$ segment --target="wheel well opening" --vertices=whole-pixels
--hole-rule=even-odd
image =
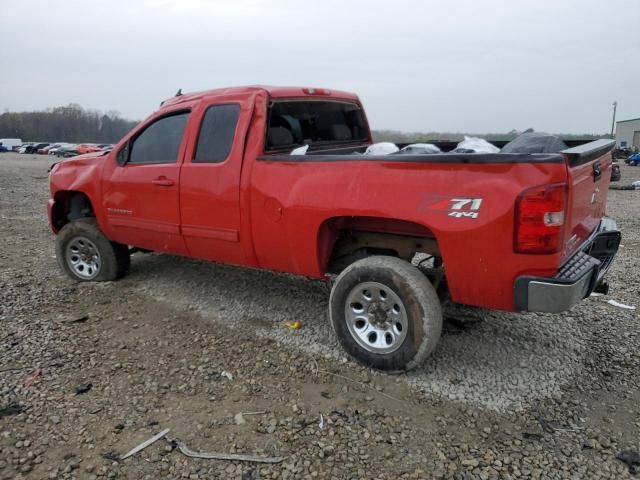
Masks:
[[[68,223],[81,218],[89,218],[95,216],[91,202],[88,196],[82,192],[74,191],[60,191],[55,194],[54,198],[55,202],[53,207],[52,216],[52,220],[54,227],[58,230]]]
[[[364,217],[343,217],[332,219],[324,223],[319,235],[319,252],[321,265],[326,273],[337,274],[354,261],[374,255],[383,255],[399,257],[410,262],[415,260],[417,256],[419,261],[429,258],[435,259],[432,263],[441,265],[441,256],[437,241],[432,231],[421,225],[412,222],[382,218]]]

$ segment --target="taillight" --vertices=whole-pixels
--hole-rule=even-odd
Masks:
[[[565,218],[567,191],[567,185],[563,183],[538,186],[526,190],[519,195],[516,201],[515,214],[514,251],[519,253],[536,254],[548,254],[560,252],[562,245]]]

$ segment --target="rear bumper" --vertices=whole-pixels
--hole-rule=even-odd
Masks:
[[[578,252],[568,259],[555,276],[550,278],[545,277],[522,276],[517,278],[514,284],[515,308],[520,311],[553,312],[559,312],[567,310],[584,298],[590,295],[601,282],[611,266],[620,244],[621,236],[616,224],[612,219],[605,218]]]

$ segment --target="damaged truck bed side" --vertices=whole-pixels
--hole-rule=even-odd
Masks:
[[[612,141],[598,140],[556,153],[534,154],[505,153],[487,154],[467,153],[364,155],[373,140],[358,96],[344,92],[290,87],[238,87],[177,96],[162,103],[161,108],[131,131],[112,151],[79,156],[57,163],[52,170],[48,211],[60,266],[71,278],[81,281],[113,280],[127,273],[132,248],[333,280],[329,314],[340,343],[354,358],[375,368],[398,372],[415,367],[433,352],[441,332],[443,301],[501,310],[558,312],[569,308],[597,288],[606,288],[603,279],[616,253],[621,238],[614,221],[604,217],[612,165]],[[293,148],[309,145],[306,155],[290,155]]]

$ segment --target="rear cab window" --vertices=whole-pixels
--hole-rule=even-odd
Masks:
[[[240,111],[240,104],[224,104],[222,105],[213,105],[208,107],[203,118],[198,136],[197,144],[193,160],[194,163],[219,163],[225,161],[231,150]]]
[[[265,143],[265,151],[270,152],[289,149],[304,145],[312,147],[328,147],[334,145],[344,145],[368,142],[368,129],[364,115],[360,105],[354,102],[332,100],[303,100],[287,99],[272,102],[269,107],[268,120]]]

